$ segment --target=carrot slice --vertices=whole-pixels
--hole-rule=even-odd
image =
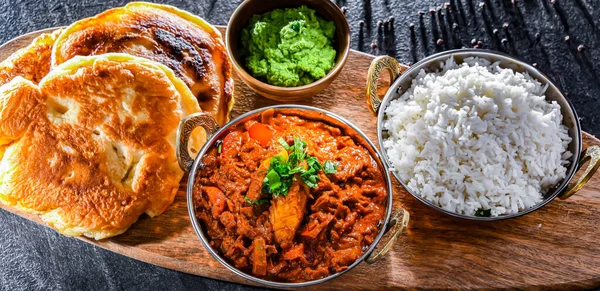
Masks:
[[[266,125],[262,123],[256,122],[251,125],[248,129],[249,136],[254,139],[258,141],[261,145],[265,147],[268,146],[268,145],[271,140],[273,136],[273,131]]]

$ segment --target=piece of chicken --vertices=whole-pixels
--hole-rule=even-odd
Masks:
[[[295,234],[299,227],[303,219],[305,213],[307,200],[309,192],[306,185],[300,183],[300,177],[296,177],[291,186],[287,196],[280,195],[280,196],[272,200],[270,210],[270,221],[273,227],[275,243],[277,243],[284,249],[291,247],[294,239]]]
[[[214,217],[218,218],[225,209],[226,207],[226,198],[223,192],[219,188],[211,186],[202,186],[202,190],[206,195],[211,206],[211,212]]]

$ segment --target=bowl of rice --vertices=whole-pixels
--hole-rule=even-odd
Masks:
[[[367,87],[368,103],[377,115],[378,140],[383,158],[396,178],[408,192],[424,203],[452,216],[476,220],[497,220],[517,217],[537,210],[557,197],[568,198],[583,186],[600,166],[600,147],[590,147],[582,153],[582,133],[578,117],[572,104],[548,78],[532,66],[504,54],[480,49],[463,49],[439,53],[424,59],[403,72],[395,59],[386,56],[375,59],[371,65]],[[388,69],[395,80],[382,100],[377,95],[377,80],[384,69]],[[569,184],[580,167],[590,159],[589,165],[576,183]]]

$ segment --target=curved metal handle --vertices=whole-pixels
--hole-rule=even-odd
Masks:
[[[392,232],[391,236],[380,251],[371,253],[365,260],[365,263],[372,264],[381,259],[391,248],[398,238],[404,231],[407,227],[410,219],[410,213],[401,207],[398,212],[394,214],[389,223],[386,227],[386,233],[391,230]]]
[[[581,189],[591,178],[600,166],[600,146],[590,146],[583,153],[579,163],[581,165],[588,161],[590,161],[585,171],[581,177],[574,183],[568,185],[567,189],[564,193],[559,196],[560,199],[567,199]]]
[[[397,60],[389,56],[381,56],[374,59],[371,64],[368,71],[367,85],[367,103],[371,111],[376,115],[382,101],[377,92],[377,86],[378,80],[383,70],[383,69],[387,69],[390,74],[391,78],[391,83],[393,83],[396,78],[401,75],[404,69]]]
[[[201,125],[206,130],[207,140],[219,129],[219,125],[212,116],[205,112],[202,112],[189,115],[180,121],[177,132],[176,153],[180,167],[183,171],[188,172],[193,164],[194,160],[189,153],[188,148],[188,144],[192,131]]]

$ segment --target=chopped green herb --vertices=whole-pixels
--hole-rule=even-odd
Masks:
[[[261,193],[266,194],[273,194],[273,192],[271,188],[269,187],[268,183],[263,183],[263,185],[261,189]]]
[[[289,175],[289,166],[283,156],[278,155],[271,159],[270,166],[269,170],[273,170],[284,178],[288,177]]]
[[[253,201],[247,196],[245,196],[244,199],[247,202],[252,205],[257,205],[266,204],[270,202],[270,200],[268,199],[258,199],[254,201]]]
[[[301,177],[304,183],[308,186],[312,188],[316,188],[320,179],[314,172],[315,171],[307,171],[303,173],[302,172]]]
[[[279,142],[283,147],[286,150],[290,150],[291,148],[286,141],[282,138],[281,139],[280,137]]]
[[[270,189],[271,188],[274,192],[274,194],[278,192],[276,192],[281,186],[281,180],[279,174],[274,170],[270,170],[267,174],[264,180],[264,183],[268,183]]]
[[[222,143],[219,143],[218,146],[217,153],[220,154],[221,154],[222,150]]]
[[[270,194],[277,198],[280,195],[286,196],[288,193],[293,181],[296,181],[295,174],[300,174],[300,177],[305,184],[312,188],[316,188],[320,179],[318,174],[321,169],[327,174],[336,173],[337,165],[330,161],[325,161],[325,167],[321,165],[316,157],[312,156],[307,156],[307,143],[294,136],[294,143],[291,147],[284,139],[280,138],[279,142],[289,153],[287,161],[282,155],[274,156],[270,161],[269,168],[263,181],[263,185],[261,190],[263,194]],[[306,161],[306,168],[300,165],[304,161]]]
[[[318,161],[316,157],[312,156],[310,156],[306,158],[308,169],[313,169],[316,171],[317,171],[321,170],[321,166]]]
[[[328,160],[323,165],[323,172],[326,174],[333,174],[337,172],[337,164],[332,162]]]
[[[291,173],[290,166],[283,156],[278,155],[271,158],[270,163],[269,169],[267,170],[267,174],[263,182],[263,186],[261,190],[263,194],[271,194],[275,197],[278,197],[280,195],[287,195],[292,182],[291,179],[293,173]]]
[[[305,169],[300,166],[296,166],[296,167],[290,170],[289,173],[291,175],[298,173],[302,173]]]
[[[491,209],[485,209],[487,210],[482,209],[478,209],[475,213],[475,216],[482,217],[490,217],[491,215]]]
[[[288,155],[288,158],[287,163],[291,166],[289,167],[293,167],[290,165],[297,165],[298,163],[297,157],[295,153],[293,151],[292,153]],[[296,167],[297,169],[297,166]]]
[[[299,164],[304,160],[306,153],[306,142],[303,141],[296,137],[294,137],[294,148],[293,150],[295,154],[296,158],[296,162],[291,165],[295,166]]]

